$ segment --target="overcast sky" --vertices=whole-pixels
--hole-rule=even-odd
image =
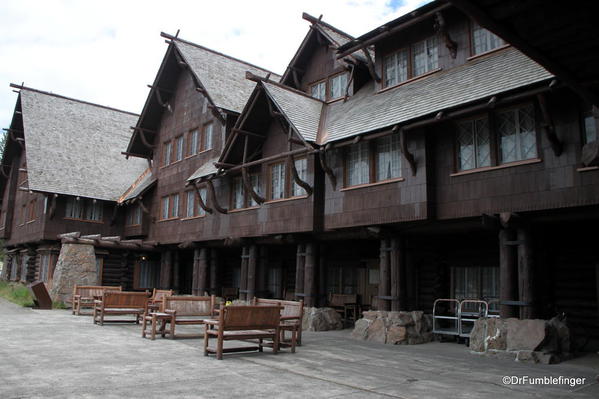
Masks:
[[[163,1],[146,0],[142,1],[18,0],[0,0],[0,127],[8,129],[17,97],[8,84],[24,82],[27,86],[138,113],[142,108],[148,92],[147,84],[152,84],[167,46],[160,36],[161,31],[173,34],[180,28],[179,37],[231,55],[278,73],[282,73],[307,32],[310,24],[300,17],[304,11],[316,16],[323,14],[323,20],[354,36],[358,36],[416,8],[427,0],[349,0],[255,1],[233,0],[207,1]]]

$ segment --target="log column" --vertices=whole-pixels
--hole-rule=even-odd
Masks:
[[[199,251],[198,267],[198,271],[197,290],[198,291],[197,295],[204,295],[207,289],[208,271],[208,248],[201,248]]]
[[[251,245],[248,250],[247,273],[247,289],[246,300],[251,300],[255,297],[256,283],[256,276],[257,254],[258,250],[256,245]]]
[[[517,235],[519,244],[518,247],[518,259],[519,291],[520,301],[526,304],[520,308],[520,319],[531,319],[536,317],[534,287],[534,266],[532,238],[531,233],[529,228],[518,228]]]
[[[173,277],[172,276],[173,282],[173,289],[176,293],[180,293],[181,286],[180,275],[180,262],[179,251],[175,251],[173,254],[173,273],[172,271]]]
[[[170,289],[172,282],[171,278],[172,270],[172,252],[169,250],[162,252],[161,257],[160,285],[161,289]]]
[[[295,292],[296,298],[302,298],[297,294],[304,294],[304,286],[305,264],[305,244],[298,244],[297,249],[296,265],[295,286]]]
[[[193,263],[192,274],[192,295],[197,296],[199,295],[198,285],[199,271],[199,265],[200,249],[194,249]]]
[[[515,246],[510,244],[515,240],[516,234],[513,229],[505,228],[499,231],[500,282],[500,317],[505,318],[518,317],[518,310],[515,306],[504,304],[506,302],[514,302],[518,300],[517,256]]]
[[[210,295],[217,295],[218,281],[218,250],[214,248],[210,250]]]
[[[379,310],[389,310],[390,307],[388,299],[390,298],[390,262],[389,258],[390,240],[388,239],[381,239],[380,252],[380,280],[378,290],[378,297],[379,297],[377,301]]]
[[[315,303],[315,306],[325,306],[327,301],[327,284],[326,253],[326,249],[323,243],[319,248],[318,267],[318,299]]]
[[[405,310],[405,282],[404,275],[405,275],[403,243],[402,239],[398,237],[395,237],[390,240],[389,264],[390,270],[390,283],[391,309],[393,311]]]
[[[315,276],[316,267],[315,246],[313,243],[307,243],[305,246],[304,269],[304,305],[308,307],[313,307],[315,304],[316,283]]]
[[[256,296],[263,296],[266,291],[267,276],[268,268],[268,256],[267,247],[263,245],[259,247],[259,256],[257,264],[256,279]]]
[[[247,285],[248,267],[249,251],[249,247],[242,247],[241,263],[240,276],[240,280],[239,299],[243,300],[247,300]]]

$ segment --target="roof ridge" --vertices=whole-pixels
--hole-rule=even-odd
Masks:
[[[330,24],[305,12],[303,14],[303,18],[314,24],[319,24],[323,26],[333,30],[340,34],[345,36],[352,40],[356,39],[355,38],[354,36],[349,34]]]
[[[190,41],[179,38],[180,37],[173,36],[162,31],[160,35],[171,40],[176,41],[190,45],[215,54],[232,60],[263,71],[278,76],[282,76],[277,73],[251,63],[229,55],[223,53],[201,45]]]
[[[133,116],[138,116],[140,115],[132,112],[119,109],[112,107],[90,102],[70,97],[54,93],[32,88],[27,86],[10,83],[10,87],[22,90],[26,90],[46,95],[54,97],[68,100],[83,104],[89,105],[110,110],[132,115]]]

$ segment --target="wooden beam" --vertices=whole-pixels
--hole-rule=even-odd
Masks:
[[[307,195],[310,196],[313,194],[313,188],[310,186],[311,185],[300,178],[296,168],[294,160],[292,155],[289,155],[287,160],[292,176],[293,179],[296,184],[305,190]]]
[[[251,132],[241,129],[236,128],[232,130],[239,134],[255,138],[262,140],[265,140],[267,136],[252,132]]]
[[[316,261],[314,243],[305,243],[304,279],[304,302],[305,306],[310,307],[315,306],[316,282],[316,277],[315,279],[317,265]]]
[[[519,292],[519,300],[529,305],[520,308],[520,319],[531,319],[536,318],[535,299],[535,287],[534,264],[533,247],[531,231],[529,227],[525,227],[517,229],[517,236],[518,240],[524,242],[518,248],[518,270]]]
[[[390,297],[390,262],[388,249],[390,245],[389,241],[390,240],[386,238],[381,240],[380,245],[380,252],[379,256],[380,266],[379,276],[378,297],[378,310],[389,310],[390,306],[388,300],[381,300],[380,296],[381,297]]]
[[[376,82],[380,82],[381,80],[376,71],[374,62],[367,48],[365,47],[361,49],[363,50],[362,51],[365,56],[367,60],[367,64],[369,72],[371,76]]]
[[[240,170],[240,169],[257,165],[280,159],[283,159],[290,155],[310,154],[313,153],[318,152],[318,150],[311,150],[307,148],[303,148],[289,151],[271,156],[257,160],[247,162],[243,164],[236,165],[226,170],[229,171],[227,172]],[[215,165],[219,166],[224,164],[219,164],[215,163]]]
[[[457,46],[457,42],[452,39],[449,34],[445,20],[441,11],[437,11],[435,14],[435,20],[434,27],[437,34],[441,35],[444,40],[446,46],[450,53],[450,56],[454,59],[456,58],[458,45]]]
[[[326,159],[326,151],[327,150],[323,149],[318,153],[320,164],[323,170],[327,176],[328,177],[334,191],[336,188],[336,177],[333,171],[329,166]]]
[[[249,245],[247,264],[247,287],[246,300],[250,301],[255,297],[256,289],[256,281],[257,259],[257,253],[258,255],[257,245]]]
[[[254,201],[261,205],[262,204],[266,201],[266,199],[258,194],[254,189],[252,185],[250,179],[248,171],[247,173],[247,168],[243,168],[241,169],[242,173],[242,182],[245,192],[249,194]]]
[[[203,295],[207,291],[208,285],[208,248],[202,248],[199,250],[198,269],[198,280],[197,285],[198,295]]]
[[[405,131],[397,126],[393,130],[399,129],[401,151],[409,165],[413,176],[416,176],[417,170],[417,166],[416,161],[413,154],[409,151],[407,143],[407,139]]]
[[[248,270],[249,246],[243,246],[242,249],[241,259],[240,274],[240,282],[239,295],[239,299],[243,300],[247,300],[247,284]]]
[[[304,287],[305,265],[305,244],[297,244],[296,264],[295,287],[295,295],[299,298],[298,294],[304,294]]]
[[[541,125],[550,144],[555,156],[561,156],[563,149],[563,145],[557,136],[555,128],[547,103],[546,96],[543,94],[538,94],[537,98],[542,117],[542,123]]]
[[[204,210],[206,213],[210,214],[214,213],[213,212],[212,208],[208,207],[202,198],[200,189],[197,183],[193,186],[196,188],[196,192],[198,197],[198,201],[200,208]]]
[[[518,309],[510,305],[506,305],[507,301],[515,301],[518,297],[518,281],[516,248],[512,246],[507,245],[507,242],[515,239],[515,231],[512,229],[499,229],[499,265],[500,309],[500,317],[505,318],[518,317]]]
[[[208,192],[212,206],[216,211],[223,214],[227,214],[228,210],[227,209],[220,206],[217,199],[213,183],[211,179],[210,179],[206,181]]]

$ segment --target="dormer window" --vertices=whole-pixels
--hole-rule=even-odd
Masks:
[[[487,52],[505,45],[505,42],[500,38],[488,30],[482,27],[476,23],[472,21],[472,54],[475,55],[481,54]]]
[[[407,48],[402,49],[386,56],[383,61],[384,75],[384,87],[391,87],[413,78],[423,75],[438,69],[438,49],[436,36],[420,41]]]
[[[317,83],[311,86],[311,96],[314,98],[324,101],[326,101],[326,80]]]
[[[327,79],[315,83],[310,86],[310,93],[312,97],[324,101],[330,101],[345,97],[348,80],[348,73],[346,72],[331,76]]]

